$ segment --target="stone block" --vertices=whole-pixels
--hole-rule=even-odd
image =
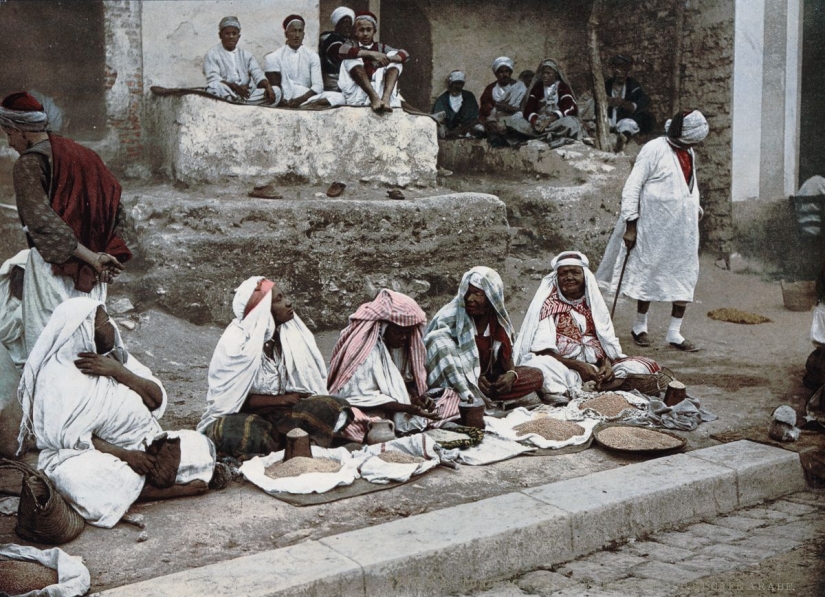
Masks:
[[[725,543],[745,538],[747,533],[737,530],[713,524],[703,523],[699,523],[686,527],[685,531],[702,537],[706,537],[718,543]]]
[[[383,286],[412,295],[426,311],[433,313],[455,294],[463,272],[481,263],[500,270],[507,256],[509,232],[504,204],[491,194],[459,193],[404,201],[353,199],[296,199],[292,200],[238,199],[234,188],[192,191],[184,194],[166,186],[137,189],[123,199],[131,220],[130,236],[136,239],[134,251],[147,266],[141,282],[132,284],[142,307],[154,304],[198,324],[213,322],[224,325],[232,319],[231,304],[233,289],[250,275],[265,275],[280,284],[291,298],[296,312],[313,329],[341,329],[352,312]]]
[[[712,544],[712,540],[686,532],[673,531],[675,532],[660,533],[655,536],[655,540],[664,544],[684,550],[693,551]]]
[[[428,117],[412,116],[400,110],[378,116],[368,108],[348,107],[322,111],[289,110],[235,105],[195,95],[180,97],[153,97],[145,102],[151,134],[146,137],[153,170],[175,180],[190,183],[216,183],[229,178],[249,182],[290,174],[303,177],[314,183],[330,182],[355,176],[360,180],[400,186],[414,185],[431,186],[435,185],[438,148],[435,122]]]
[[[624,546],[621,551],[643,558],[648,558],[659,561],[674,563],[691,556],[693,552],[689,550],[656,541],[658,534],[649,541],[638,542]]]
[[[630,577],[610,584],[608,589],[618,592],[620,595],[638,597],[660,597],[670,594],[673,589],[673,583],[667,582],[661,579],[654,579]]]
[[[611,542],[654,532],[682,523],[690,522],[733,509],[736,503],[735,474],[729,469],[680,454],[640,464],[631,465],[526,490],[526,494],[572,513],[573,549],[579,555],[604,547]]]
[[[568,560],[572,557],[569,516],[558,509],[521,494],[509,494],[449,508],[325,538],[320,541],[338,553],[357,562],[364,570],[366,595],[440,595],[468,591],[497,578],[505,578],[557,562]]]
[[[743,531],[749,531],[767,524],[762,520],[735,515],[732,516],[720,517],[714,520],[714,524],[728,528]]]
[[[707,575],[715,574],[738,568],[743,564],[737,560],[728,559],[719,555],[711,555],[703,553],[694,556],[679,563],[680,567],[701,572]]]
[[[752,542],[748,543],[740,542],[736,544],[726,544],[710,545],[702,549],[699,555],[703,555],[713,557],[717,557],[746,564],[754,564],[774,555],[788,551],[794,547],[783,549],[786,544],[778,544],[769,548],[767,545],[757,545]]]
[[[616,550],[603,550],[590,555],[582,560],[614,568],[622,568],[627,569],[643,562],[644,558],[624,551]]]
[[[589,584],[595,584],[602,585],[611,583],[620,579],[625,578],[630,575],[629,568],[622,566],[616,566],[603,564],[594,562],[588,558],[583,558],[569,563],[558,569],[558,572],[575,580]]]
[[[763,501],[777,498],[806,489],[804,474],[797,453],[774,447],[745,440],[742,440],[691,452],[689,456],[731,468],[736,471],[739,500],[739,507],[745,507]]]
[[[247,597],[324,597],[330,595],[353,597],[364,597],[363,582],[361,569],[357,564],[326,546],[313,541],[193,569],[101,592],[100,597],[159,597],[207,595],[211,597],[233,597],[241,594]]]
[[[516,581],[517,586],[526,593],[538,595],[542,597],[548,596],[562,589],[580,586],[579,582],[567,576],[552,571],[544,570],[540,570],[528,573]]]
[[[708,573],[689,569],[670,563],[654,561],[650,561],[637,566],[633,570],[634,576],[641,578],[647,578],[655,580],[667,579],[671,584],[684,584],[690,582],[707,575]]]
[[[780,500],[768,505],[768,508],[795,516],[802,516],[817,512],[820,510],[815,506],[802,504],[786,500]]]

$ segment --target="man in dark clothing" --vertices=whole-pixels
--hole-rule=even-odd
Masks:
[[[439,119],[440,126],[438,132],[440,138],[458,137],[468,133],[477,122],[479,109],[478,103],[473,93],[463,89],[467,78],[462,71],[457,70],[450,73],[447,81],[448,89],[436,99],[431,112]],[[443,120],[440,115],[443,111]]]
[[[639,83],[628,75],[633,63],[632,57],[618,54],[611,59],[612,77],[605,82],[608,106],[608,114],[611,131],[617,132],[617,141],[620,148],[632,135],[649,132],[654,129],[655,121],[652,115],[646,111],[650,104],[650,100]]]

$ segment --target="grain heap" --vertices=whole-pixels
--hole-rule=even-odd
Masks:
[[[626,409],[635,407],[631,404],[621,395],[613,392],[607,392],[595,398],[587,400],[580,405],[580,410],[592,409],[601,415],[608,417],[613,417],[617,416]]]
[[[623,426],[615,426],[606,428],[598,432],[597,438],[600,443],[610,448],[621,450],[643,451],[648,450],[665,450],[675,448],[683,444],[679,438],[653,430],[639,427]]]
[[[566,441],[572,437],[580,435],[584,433],[585,429],[578,424],[568,421],[561,420],[550,417],[544,417],[516,425],[513,429],[518,435],[537,434],[548,440],[557,441]]]
[[[0,561],[0,592],[12,595],[20,595],[39,590],[51,585],[58,583],[58,574],[56,570],[35,562],[11,560],[9,561]]]
[[[389,463],[410,464],[416,464],[425,462],[425,459],[417,456],[395,451],[381,452],[378,457],[384,461]]]
[[[305,473],[335,473],[341,470],[342,464],[332,459],[324,458],[295,457],[285,462],[281,461],[265,467],[265,476],[275,479],[290,477],[295,477]]]
[[[748,312],[733,308],[721,308],[708,312],[708,317],[715,320],[734,323],[745,324],[758,324],[771,322],[770,319],[761,315]]]

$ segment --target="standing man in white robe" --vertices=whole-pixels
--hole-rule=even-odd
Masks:
[[[320,58],[316,53],[303,46],[305,30],[305,21],[301,16],[293,14],[287,17],[283,22],[286,44],[282,47],[266,56],[264,69],[266,77],[274,89],[280,89],[282,94],[281,106],[291,108],[297,108],[312,97],[322,93],[324,89]]]
[[[681,334],[681,327],[687,303],[692,302],[699,271],[698,249],[699,245],[698,221],[703,215],[696,181],[694,147],[708,135],[709,125],[700,111],[694,110],[676,114],[666,125],[667,135],[649,142],[642,148],[623,190],[620,216],[597,273],[597,279],[615,290],[626,258],[626,270],[621,288],[623,294],[637,300],[637,313],[631,334],[637,346],[649,346],[647,314],[651,301],[672,302],[671,319],[666,339],[669,345],[683,351],[692,352],[699,349]]]

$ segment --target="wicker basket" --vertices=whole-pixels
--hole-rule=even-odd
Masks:
[[[662,368],[659,372],[652,374],[629,374],[622,385],[619,389],[623,391],[630,391],[637,390],[642,393],[649,396],[659,396],[661,392],[665,391],[669,383],[677,378],[672,371],[666,368]]]
[[[18,518],[15,532],[24,539],[35,542],[56,545],[63,544],[77,537],[85,526],[85,521],[80,514],[69,505],[57,491],[45,474],[22,462],[4,459],[0,461],[0,469],[15,469],[23,474],[20,502],[18,509]]]
[[[793,311],[808,311],[816,304],[816,285],[815,281],[803,281],[791,283],[787,283],[781,279],[780,284],[782,291],[784,305],[786,309]]]

